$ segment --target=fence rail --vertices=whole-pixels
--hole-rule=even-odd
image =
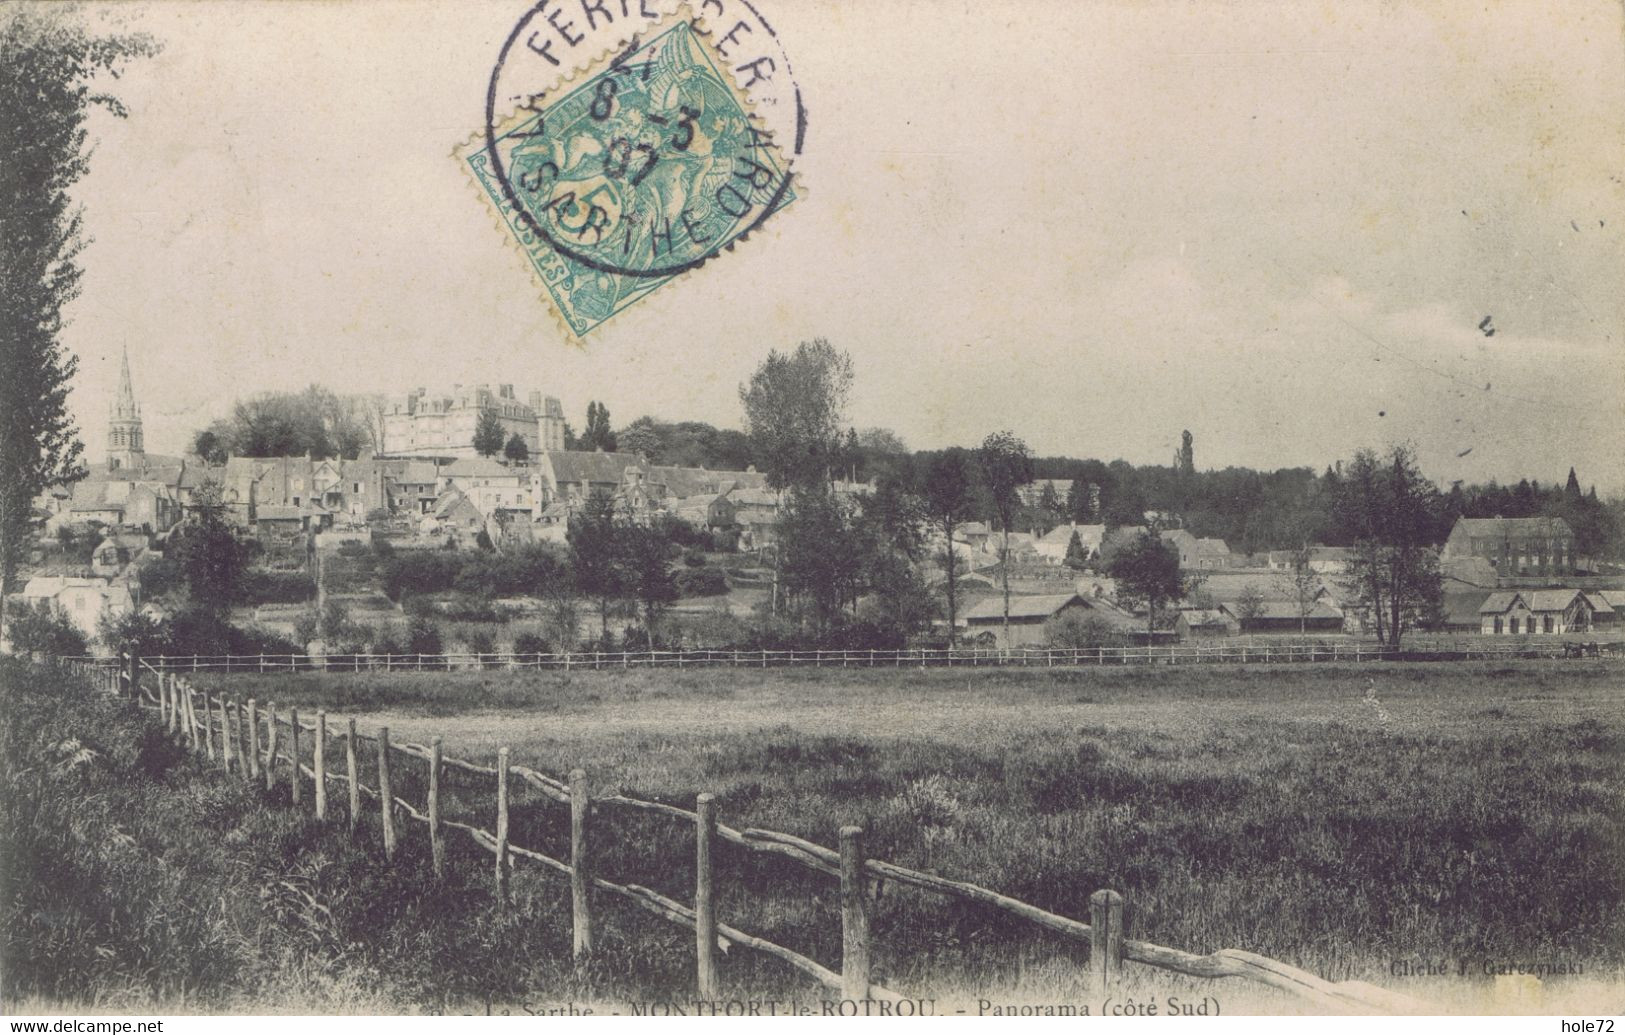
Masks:
[[[717,990],[718,952],[736,944],[773,956],[847,999],[899,1000],[903,997],[871,980],[868,914],[871,882],[891,882],[994,908],[1087,946],[1091,984],[1104,993],[1116,986],[1125,960],[1199,978],[1242,978],[1293,994],[1331,1011],[1432,1012],[1432,1005],[1360,981],[1331,982],[1290,965],[1233,948],[1202,955],[1126,938],[1123,896],[1109,889],[1091,896],[1089,922],[1061,915],[977,885],[922,872],[865,855],[861,828],[841,827],[836,849],[781,832],[724,825],[711,794],[698,794],[694,810],[615,794],[592,795],[585,772],[573,769],[567,781],[513,762],[508,747],[499,748],[494,766],[444,755],[439,736],[428,743],[392,743],[386,726],[365,737],[350,718],[336,736],[344,742],[345,770],[330,769],[329,716],[322,710],[308,723],[292,709],[280,716],[275,705],[197,689],[186,677],[128,657],[116,668],[74,658],[58,662],[155,711],[163,729],[231,774],[270,789],[287,780],[294,808],[302,807],[306,783],[317,819],[330,821],[328,788],[332,781],[347,787],[347,826],[357,836],[364,799],[379,811],[384,857],[395,857],[400,816],[426,828],[436,875],[443,875],[445,830],[458,830],[494,857],[494,894],[506,902],[510,872],[517,862],[538,865],[570,879],[574,954],[590,953],[593,937],[592,897],[604,892],[696,933],[696,990],[707,997]],[[717,914],[715,843],[719,840],[789,861],[839,881],[843,958],[839,973],[792,949],[728,925]],[[696,886],[692,904],[681,903],[640,884],[612,882],[591,872],[592,845],[599,834],[593,806],[634,809],[666,817],[694,829]],[[570,811],[570,853],[567,861],[510,841],[508,817],[514,779]],[[441,812],[442,772],[449,768],[478,776],[493,793],[494,830],[445,818]],[[425,800],[417,803],[392,792],[391,766],[409,762],[427,767]],[[355,748],[360,741],[376,745],[377,787],[362,783]],[[301,745],[311,733],[309,755]]]
[[[503,670],[587,671],[656,668],[824,668],[1055,667],[1206,664],[1261,664],[1504,659],[1625,656],[1625,643],[1551,639],[1502,642],[1487,640],[1416,640],[1397,648],[1355,641],[1207,643],[1132,647],[969,649],[923,648],[888,650],[661,650],[563,653],[293,654],[148,656],[141,661],[159,674]]]

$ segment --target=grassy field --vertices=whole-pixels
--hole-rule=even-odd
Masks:
[[[236,694],[360,717],[363,729],[388,723],[397,740],[445,736],[449,754],[482,759],[508,744],[516,760],[557,774],[582,765],[599,788],[688,805],[698,790],[717,794],[725,823],[779,829],[832,845],[839,824],[863,824],[873,855],[984,885],[1071,916],[1087,917],[1087,895],[1108,886],[1128,896],[1131,936],[1201,953],[1228,946],[1265,954],[1336,979],[1359,978],[1416,994],[1493,993],[1485,967],[1564,964],[1583,968],[1583,979],[1550,979],[1529,1008],[1553,1009],[1584,989],[1617,988],[1625,944],[1620,895],[1625,884],[1625,719],[1620,668],[1599,661],[1498,664],[1017,670],[378,674],[210,678]],[[1084,996],[1077,949],[997,915],[905,890],[889,890],[876,907],[877,960],[887,985],[916,994],[984,992],[1036,1001]],[[724,918],[835,965],[840,956],[833,881],[727,852]],[[611,811],[599,821],[604,875],[688,897],[690,837],[669,822]],[[682,952],[657,921],[633,917],[609,939],[643,973],[682,982],[680,961],[654,966],[648,953]],[[542,800],[516,810],[514,840],[557,855],[564,850],[563,810]],[[1469,978],[1429,983],[1393,976],[1394,960],[1467,966]],[[745,988],[794,980],[736,954],[724,970]],[[484,798],[470,791],[458,808],[489,825]],[[557,879],[537,876],[535,894],[554,894]]]

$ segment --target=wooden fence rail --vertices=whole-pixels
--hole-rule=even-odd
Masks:
[[[460,831],[494,857],[494,894],[505,901],[514,860],[537,864],[570,879],[573,945],[576,956],[590,953],[593,942],[592,893],[609,893],[696,934],[696,986],[701,996],[713,995],[718,985],[716,950],[738,944],[779,959],[848,999],[900,1000],[902,996],[871,981],[868,883],[888,881],[999,909],[1088,947],[1091,984],[1104,992],[1120,981],[1124,960],[1200,978],[1242,978],[1293,994],[1331,1011],[1432,1013],[1431,1005],[1359,981],[1332,982],[1275,960],[1231,948],[1201,955],[1126,938],[1123,896],[1109,888],[1091,895],[1088,924],[973,884],[932,875],[866,856],[860,827],[841,827],[836,850],[781,832],[751,828],[737,830],[719,822],[714,797],[701,793],[694,810],[618,795],[591,795],[586,773],[576,768],[566,782],[512,762],[507,746],[499,749],[494,767],[444,755],[438,736],[429,744],[391,743],[387,727],[371,738],[357,732],[354,718],[345,721],[346,764],[344,774],[327,772],[325,711],[307,726],[292,708],[284,719],[269,702],[262,718],[252,702],[237,714],[251,723],[246,742],[255,759],[245,763],[239,746],[238,773],[251,780],[255,765],[264,769],[267,788],[274,787],[277,770],[285,768],[296,806],[304,777],[313,783],[318,819],[326,819],[326,781],[339,780],[349,787],[349,829],[356,831],[363,796],[379,803],[384,855],[392,859],[397,852],[396,813],[427,828],[436,875],[444,871],[442,828]],[[789,860],[839,880],[843,963],[838,974],[804,955],[721,922],[716,910],[715,839]],[[689,906],[640,885],[615,883],[593,873],[590,864],[594,805],[639,809],[692,825],[695,832],[695,893]],[[89,677],[102,689],[129,696],[157,712],[184,744],[214,744],[216,725],[223,746],[232,723],[224,697],[218,716],[189,679],[144,662],[135,670],[69,659],[60,663]],[[569,810],[571,844],[568,862],[510,841],[509,795],[512,776]],[[447,768],[492,779],[495,831],[442,816],[440,773]],[[427,799],[419,805],[393,793],[391,754],[426,763]],[[376,743],[378,787],[367,787],[359,778],[355,746],[360,740]],[[315,734],[310,765],[302,756],[300,733]],[[258,752],[260,722],[265,725],[264,754]],[[287,752],[280,749],[280,730],[287,729]],[[143,676],[157,689],[142,686]]]
[[[1410,639],[1398,648],[1356,640],[1273,641],[1258,639],[1139,646],[999,649],[945,648],[822,650],[655,650],[620,652],[390,654],[147,656],[139,662],[161,674],[221,673],[370,672],[521,670],[590,671],[659,668],[819,668],[1052,667],[1205,664],[1358,663],[1399,660],[1487,660],[1527,658],[1625,657],[1625,642],[1586,641],[1538,636],[1516,640],[1491,638]],[[101,665],[119,665],[118,659],[75,659]]]

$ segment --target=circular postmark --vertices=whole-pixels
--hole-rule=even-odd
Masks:
[[[579,26],[565,4],[544,0],[528,10],[506,37],[489,80],[485,106],[484,148],[491,179],[512,218],[571,266],[570,277],[597,277],[612,295],[651,286],[703,264],[741,240],[794,199],[792,165],[805,141],[808,118],[777,33],[749,0],[704,0],[704,21],[683,9],[665,14],[648,8],[649,0],[575,0],[585,21]],[[625,33],[625,22],[642,20],[636,32],[581,73],[565,76],[592,30]],[[503,119],[504,100],[512,105],[514,115]]]

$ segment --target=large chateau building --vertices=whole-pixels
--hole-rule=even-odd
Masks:
[[[393,456],[438,457],[475,457],[473,439],[482,412],[494,413],[503,429],[504,440],[519,434],[531,454],[564,448],[564,417],[560,400],[532,391],[524,403],[516,397],[512,384],[499,384],[495,389],[483,384],[470,386],[454,385],[449,393],[433,393],[423,387],[387,401],[383,418],[383,454]]]

